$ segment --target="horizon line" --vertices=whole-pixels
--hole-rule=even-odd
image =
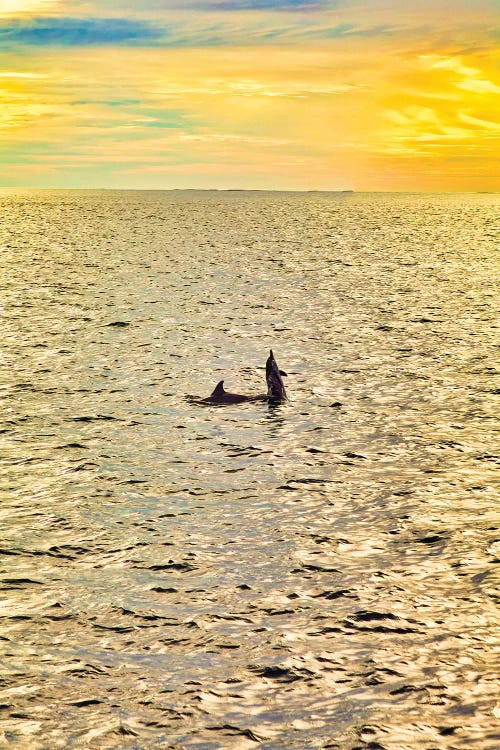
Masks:
[[[92,191],[96,192],[103,191],[128,192],[261,192],[284,193],[316,193],[357,194],[371,193],[394,194],[406,194],[410,193],[425,194],[500,194],[500,189],[496,190],[422,190],[415,189],[411,190],[392,190],[368,189],[360,190],[352,189],[288,188],[199,188],[195,187],[185,188],[142,188],[110,187],[70,187],[26,186],[0,186],[0,191],[15,190],[52,191]]]

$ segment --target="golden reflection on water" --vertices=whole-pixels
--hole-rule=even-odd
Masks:
[[[498,515],[495,508],[497,383],[494,362],[495,311],[494,236],[495,195],[461,196],[202,193],[24,192],[2,193],[3,221],[0,230],[2,343],[0,513],[1,652],[0,727],[6,746],[25,748],[316,748],[408,750],[494,746],[496,673],[492,649],[497,632]],[[255,402],[221,409],[195,407],[185,394],[207,395],[222,377],[230,390],[259,393],[263,390],[265,358],[271,346],[286,373],[290,402],[275,408]]]

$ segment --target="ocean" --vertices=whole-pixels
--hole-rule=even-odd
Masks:
[[[498,678],[493,648],[498,634],[499,515],[497,510],[499,385],[495,363],[498,341],[498,196],[493,194],[406,194],[228,191],[50,191],[4,190],[0,192],[0,323],[1,329],[0,494],[0,747],[24,750],[91,749],[302,750],[491,750],[499,746]],[[228,390],[249,394],[265,393],[265,362],[271,348],[282,371],[290,400],[278,406],[259,401],[221,407],[199,405],[187,396],[207,396],[222,378]]]

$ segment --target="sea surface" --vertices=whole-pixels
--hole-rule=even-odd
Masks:
[[[500,541],[498,502],[498,316],[498,196],[487,194],[398,194],[231,192],[39,191],[0,191],[0,494],[0,748],[27,750],[91,749],[238,750],[491,750],[500,747],[497,666]],[[197,405],[185,396],[207,396],[221,378],[228,389],[250,394],[265,393],[265,362],[271,347],[284,372],[289,401],[275,407],[259,401],[224,407]]]

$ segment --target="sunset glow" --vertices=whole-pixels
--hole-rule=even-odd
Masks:
[[[157,1],[27,0],[23,2],[0,2],[0,120],[1,142],[0,186],[47,187],[340,189],[373,190],[498,190],[499,80],[496,70],[495,3],[484,0],[475,3],[421,0],[410,5],[389,0],[309,0],[221,0]]]

